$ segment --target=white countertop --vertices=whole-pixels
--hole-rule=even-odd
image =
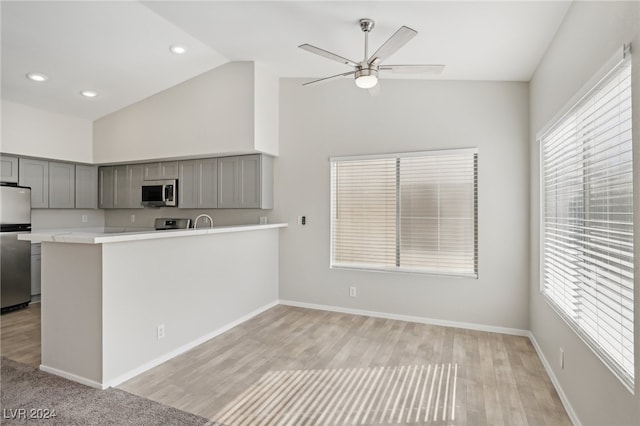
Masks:
[[[121,232],[110,232],[106,233],[101,230],[75,229],[71,229],[40,231],[35,231],[29,234],[21,234],[17,236],[19,240],[31,241],[32,243],[49,242],[75,243],[82,244],[97,244],[121,242],[194,236],[234,232],[252,231],[287,227],[288,223],[277,223],[273,224],[259,224],[227,226],[217,226],[213,228],[204,228],[180,230],[168,230],[158,231],[152,230]]]

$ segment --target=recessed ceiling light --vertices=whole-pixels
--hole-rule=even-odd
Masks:
[[[171,47],[170,45],[170,50],[172,53],[180,55],[186,53],[187,49],[185,46],[179,45],[172,45]]]
[[[82,90],[80,93],[82,96],[90,98],[93,98],[98,96],[98,92],[91,90]]]
[[[36,82],[43,82],[48,80],[48,76],[45,76],[47,75],[40,73],[33,72],[26,74],[26,76],[29,80]]]

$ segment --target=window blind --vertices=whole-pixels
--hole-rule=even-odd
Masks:
[[[633,186],[631,88],[631,62],[628,56],[612,70],[548,131],[541,138],[543,207],[542,266],[542,291],[551,304],[626,385],[633,389],[634,373],[634,309]]]
[[[477,277],[477,150],[449,150],[427,152],[339,158],[331,158],[331,267],[339,267],[434,273]]]

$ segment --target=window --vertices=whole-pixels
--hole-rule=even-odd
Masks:
[[[477,150],[469,149],[354,157],[331,158],[331,267],[434,273],[477,277]]]
[[[629,54],[626,59],[619,63],[541,137],[542,195],[541,290],[553,307],[629,388],[633,390],[634,372],[634,288],[634,236],[631,103],[631,67]]]

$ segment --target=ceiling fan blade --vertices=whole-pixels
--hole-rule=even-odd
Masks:
[[[379,67],[379,70],[384,71],[390,71],[394,73],[413,74],[431,74],[433,75],[442,73],[445,67],[444,65],[385,65]]]
[[[397,51],[409,41],[417,34],[417,31],[405,26],[402,26],[369,58],[367,62],[371,64],[375,62],[376,65]]]
[[[335,79],[355,74],[355,71],[351,71],[349,72],[343,73],[320,79],[312,81],[305,83],[303,83],[303,86],[326,82]]]
[[[352,66],[357,66],[358,64],[356,62],[333,53],[317,47],[307,44],[301,44],[299,48],[326,58],[345,64]]]

